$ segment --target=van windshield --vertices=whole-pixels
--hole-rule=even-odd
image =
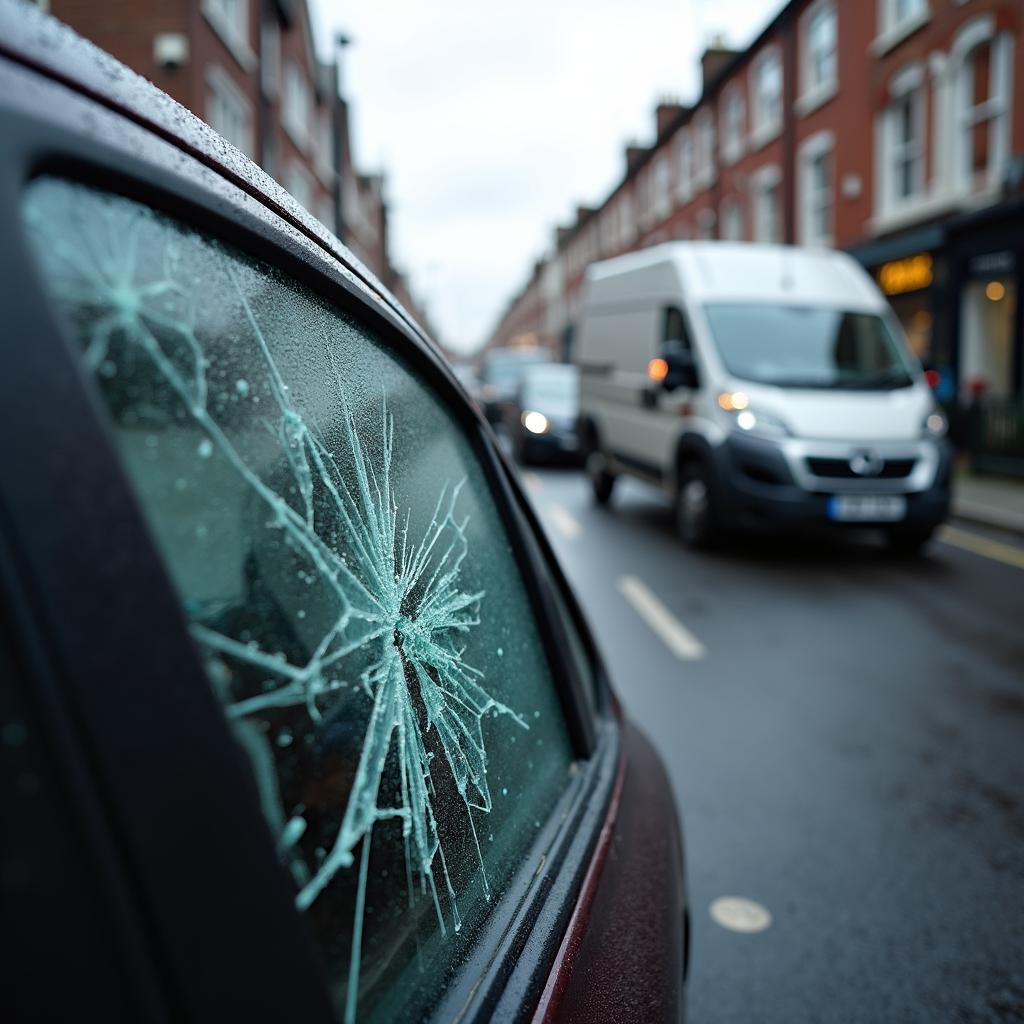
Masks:
[[[785,387],[856,389],[892,389],[910,386],[913,382],[910,366],[899,342],[880,315],[814,307],[750,304],[711,304],[704,308],[717,349],[728,372],[737,378]]]

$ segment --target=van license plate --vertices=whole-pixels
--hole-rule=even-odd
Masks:
[[[828,517],[837,521],[876,522],[890,522],[902,520],[906,514],[906,500],[904,496],[894,495],[865,496],[860,495],[837,495],[830,498],[828,504]]]

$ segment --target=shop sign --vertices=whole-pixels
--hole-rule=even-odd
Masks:
[[[890,296],[923,289],[931,285],[933,278],[933,259],[930,253],[922,253],[885,263],[879,269],[877,273],[879,284],[883,292]]]

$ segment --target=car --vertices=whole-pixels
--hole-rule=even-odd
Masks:
[[[577,367],[571,364],[552,363],[531,366],[523,374],[513,402],[509,407],[505,427],[518,462],[525,464],[536,461],[578,463],[577,422],[579,376]]]
[[[608,502],[617,476],[627,474],[657,485],[674,501],[676,530],[692,546],[708,546],[734,530],[854,526],[882,528],[894,549],[911,552],[921,548],[950,513],[952,456],[944,417],[890,307],[868,274],[845,253],[752,243],[673,242],[591,265],[587,270],[577,360],[581,370],[580,421],[587,468],[596,502]]]
[[[493,434],[434,345],[374,278],[267,176],[159,90],[29,5],[0,0],[0,221],[0,299],[5,325],[0,392],[0,636],[0,846],[5,1020],[210,1021],[523,1020],[676,1021],[682,1018],[689,929],[681,835],[672,792],[660,760],[617,701],[584,618]]]
[[[487,351],[482,358],[480,394],[486,417],[494,424],[500,424],[505,418],[524,374],[529,367],[551,363],[551,355],[547,350],[535,345],[521,345],[495,348]]]

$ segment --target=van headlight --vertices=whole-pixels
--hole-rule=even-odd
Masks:
[[[749,434],[753,436],[772,437],[782,437],[791,436],[791,432],[782,419],[772,414],[754,409],[745,404],[740,409],[734,408],[727,410],[728,418],[732,427],[740,432]]]
[[[924,438],[939,439],[945,436],[948,431],[948,422],[945,415],[937,409],[933,409],[925,418],[922,425],[922,435]]]

